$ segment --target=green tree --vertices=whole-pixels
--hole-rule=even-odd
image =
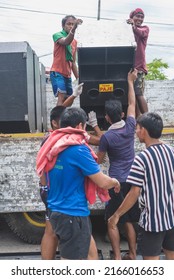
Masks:
[[[168,69],[169,68],[168,64],[162,61],[162,59],[157,59],[155,58],[151,63],[147,64],[148,74],[146,76],[146,80],[166,80],[168,79],[166,75],[164,73],[164,69]]]

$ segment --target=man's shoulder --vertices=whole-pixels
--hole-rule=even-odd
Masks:
[[[52,36],[54,42],[55,42],[59,39],[65,36],[61,33],[63,32],[61,31],[54,33]]]
[[[131,126],[133,130],[134,128],[135,130],[136,124],[136,120],[134,116],[127,116],[125,123],[126,126]]]

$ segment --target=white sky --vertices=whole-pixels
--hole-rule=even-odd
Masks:
[[[108,30],[107,44],[117,45],[117,36],[120,36],[120,39],[125,36],[129,39],[127,34],[132,35],[129,27],[125,25],[125,21],[128,17],[130,11],[138,7],[142,8],[145,13],[145,19],[144,23],[150,27],[150,32],[146,54],[147,62],[151,62],[154,58],[159,58],[168,63],[170,68],[167,72],[168,78],[174,78],[174,29],[173,0],[143,0],[130,0],[123,0],[119,1],[113,0],[101,0],[100,21],[97,21],[97,16],[98,0],[51,0],[47,1],[39,0],[5,0],[0,2],[0,42],[27,41],[39,57],[41,62],[46,66],[50,67],[52,62],[52,52],[53,44],[51,35],[61,29],[61,19],[68,14],[72,14],[83,19],[83,23],[76,34],[78,40],[82,46],[85,39],[94,44],[95,39],[98,41],[97,45],[106,45],[106,31]],[[104,37],[102,31],[104,31]]]

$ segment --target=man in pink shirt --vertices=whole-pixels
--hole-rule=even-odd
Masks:
[[[148,111],[148,108],[147,103],[144,97],[145,76],[147,73],[146,61],[145,56],[145,51],[147,43],[149,32],[149,27],[144,25],[143,27],[142,24],[145,16],[143,10],[139,8],[136,9],[130,13],[129,18],[127,21],[127,23],[132,25],[132,29],[135,39],[137,45],[135,55],[135,62],[134,66],[138,71],[138,75],[137,79],[134,84],[137,103],[137,110],[136,115],[142,114]]]
[[[50,78],[52,85],[54,96],[58,98],[57,105],[62,105],[66,98],[70,96],[73,92],[72,87],[72,83],[71,76],[72,72],[77,80],[78,77],[78,71],[76,63],[77,42],[74,38],[76,29],[78,25],[82,23],[82,19],[77,19],[72,15],[68,15],[62,19],[62,31],[53,34],[54,47],[53,56],[53,63],[51,67],[50,74]]]

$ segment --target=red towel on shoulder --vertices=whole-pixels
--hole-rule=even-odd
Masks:
[[[87,143],[89,139],[89,136],[87,132],[83,130],[77,129],[70,127],[66,127],[68,128],[63,128],[55,130],[50,135],[47,140],[40,149],[37,155],[36,162],[36,170],[39,177],[41,177],[43,173],[46,173],[54,167],[58,154],[71,145],[78,145],[85,144],[89,148],[92,155],[95,160],[97,160],[97,156],[90,146]],[[85,190],[87,199],[91,205],[96,202],[96,193],[102,202],[107,202],[110,198],[107,190],[103,189],[98,186],[88,177],[85,178]]]

